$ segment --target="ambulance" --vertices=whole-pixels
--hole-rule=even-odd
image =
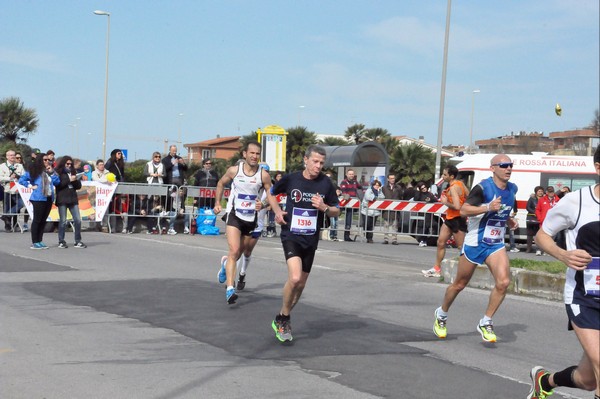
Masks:
[[[565,185],[573,191],[596,183],[598,179],[594,166],[593,157],[588,156],[550,155],[535,152],[531,154],[507,154],[514,163],[510,180],[518,186],[517,199],[517,206],[518,210],[516,218],[519,222],[519,227],[514,237],[520,241],[526,241],[526,205],[536,186],[541,186],[545,189],[549,186],[553,186],[557,192]],[[459,171],[459,178],[470,188],[492,175],[490,167],[490,161],[495,154],[473,154],[451,158],[448,163],[456,165]]]

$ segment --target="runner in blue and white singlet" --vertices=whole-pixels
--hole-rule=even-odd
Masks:
[[[471,262],[478,264],[483,264],[489,255],[499,250],[504,248],[505,235],[506,231],[506,223],[512,212],[512,208],[514,204],[517,187],[514,183],[508,182],[506,188],[502,189],[495,184],[492,177],[482,181],[476,186],[472,190],[465,201],[465,203],[475,206],[487,205],[499,197],[501,202],[501,206],[499,210],[494,212],[489,212],[469,217],[468,222],[468,231],[465,236],[464,246],[462,251]],[[476,247],[474,248],[464,248],[466,247]]]
[[[447,337],[447,329],[446,325],[449,311],[452,304],[458,295],[468,284],[472,277],[476,267],[485,263],[494,279],[494,286],[490,293],[488,304],[485,312],[476,327],[484,342],[496,342],[497,338],[494,329],[492,318],[499,308],[506,294],[510,281],[510,264],[504,243],[506,228],[514,229],[518,228],[518,221],[510,217],[515,203],[515,195],[517,191],[517,186],[509,181],[512,173],[513,164],[509,156],[501,153],[492,157],[490,165],[491,177],[482,181],[472,189],[460,209],[461,216],[468,218],[468,228],[459,260],[455,280],[447,287],[441,306],[435,310],[435,318],[433,331],[436,336],[443,339]]]

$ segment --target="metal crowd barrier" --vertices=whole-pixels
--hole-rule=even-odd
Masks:
[[[18,192],[13,193],[5,190],[1,199],[3,203],[0,209],[1,220],[4,221],[6,227],[10,229],[10,231],[16,232],[18,228],[21,233],[28,231],[28,221],[29,217],[23,201]]]
[[[359,199],[340,200],[340,209],[354,209],[358,211],[353,213],[353,221],[350,235],[356,241],[365,241],[368,232],[378,236],[385,236],[406,235],[411,236],[418,241],[430,241],[434,237],[437,241],[447,207],[440,203],[434,203],[415,201],[389,200],[378,200],[368,203],[368,209],[377,210],[382,213],[376,217],[372,230],[367,230],[360,215],[365,210]],[[344,220],[340,217],[337,223],[337,237],[343,237],[344,231]],[[323,228],[322,239],[331,240],[331,227]]]

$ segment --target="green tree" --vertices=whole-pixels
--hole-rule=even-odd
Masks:
[[[364,137],[369,141],[375,141],[379,143],[383,143],[381,142],[386,138],[391,136],[387,129],[381,128],[370,128],[365,130]]]
[[[589,128],[595,131],[600,135],[600,113],[599,109],[596,109],[594,113],[594,118],[591,122],[589,126]]]
[[[296,126],[298,127],[287,128],[288,133],[286,141],[286,173],[297,171],[303,169],[303,157],[306,150],[311,144],[317,144],[317,137],[314,132],[308,131],[306,127]]]
[[[319,140],[319,144],[325,146],[342,146],[347,145],[349,144],[347,140],[339,137],[326,137],[323,139]]]
[[[39,121],[35,110],[31,108],[26,108],[21,100],[17,97],[9,97],[0,101],[0,133],[1,139],[16,143],[19,141],[26,143],[30,134],[36,131],[38,126]]]
[[[399,182],[409,183],[413,180],[420,181],[428,181],[433,180],[435,172],[435,154],[430,150],[417,143],[412,143],[408,145],[398,145],[390,157],[390,169],[399,175]]]
[[[344,135],[348,140],[354,142],[356,145],[368,140],[365,136],[367,131],[364,124],[355,124],[348,127],[345,132]]]

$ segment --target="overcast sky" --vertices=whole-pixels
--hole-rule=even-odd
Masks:
[[[393,135],[422,136],[434,146],[437,140],[447,1],[388,1],[322,0],[268,1],[236,0],[220,1],[88,1],[76,0],[30,1],[0,0],[0,98],[16,96],[39,114],[39,131],[30,138],[30,145],[88,159],[98,158],[102,153],[107,17],[94,15],[93,10],[110,11],[110,38],[107,154],[114,148],[128,149],[130,159],[149,158],[153,150],[164,151],[164,141],[192,143],[220,136],[245,135],[259,127],[274,124],[288,128],[300,124],[317,133],[342,135],[347,127],[355,123],[387,129]],[[552,132],[588,126],[599,106],[599,0],[529,0],[481,1],[454,0],[452,4],[443,144],[469,144],[472,104],[474,99],[473,139],[489,138],[523,130]],[[564,109],[561,118],[554,114],[556,102]]]

